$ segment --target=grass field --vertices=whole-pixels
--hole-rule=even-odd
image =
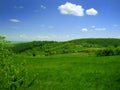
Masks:
[[[21,62],[21,60],[25,60],[26,64],[25,68],[27,69],[29,78],[33,78],[31,77],[35,74],[38,74],[37,78],[32,87],[28,88],[28,90],[120,90],[120,56],[112,56],[102,57],[88,56],[70,55],[61,55],[63,56],[58,56],[40,57],[15,57],[15,61],[16,60]]]
[[[65,42],[42,41],[37,41],[13,44],[10,44],[6,42],[5,44],[1,44],[0,51],[1,49],[0,56],[0,71],[0,81],[1,85],[0,86],[0,90],[12,90],[120,90],[120,39],[79,39],[77,40],[76,40]],[[4,43],[4,37],[1,37],[1,42],[3,39],[3,43]],[[25,65],[21,63],[25,62]]]

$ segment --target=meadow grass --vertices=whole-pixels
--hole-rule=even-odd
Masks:
[[[27,69],[29,78],[28,77],[28,81],[30,77],[31,79],[34,74],[37,74],[37,78],[32,87],[28,88],[28,90],[120,90],[120,56],[110,56],[104,57],[86,56],[72,55],[68,54],[70,55],[55,56],[41,57],[15,57],[15,58],[17,62],[15,63],[21,62],[21,60],[25,60],[26,64],[25,68]]]

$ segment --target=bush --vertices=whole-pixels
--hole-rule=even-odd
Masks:
[[[13,54],[11,50],[10,52],[10,50],[6,48],[6,43],[5,38],[0,36],[0,90],[20,90],[20,89],[24,90],[26,88],[30,87],[34,81],[36,79],[34,78],[33,80],[29,80],[29,83],[27,80],[27,76],[26,71],[24,65],[25,64],[21,64],[15,65],[13,60],[12,58]]]
[[[96,53],[97,56],[109,56],[114,54],[112,50],[110,49],[106,49],[102,50],[98,50]]]
[[[116,48],[115,51],[114,55],[115,54],[116,55],[120,55],[120,48]]]
[[[96,52],[96,56],[109,56],[116,55],[120,55],[120,48],[105,48],[107,49],[99,50]]]

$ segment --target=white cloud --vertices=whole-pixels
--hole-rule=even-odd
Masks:
[[[61,14],[68,14],[78,16],[84,16],[84,10],[81,5],[71,4],[73,3],[67,2],[63,5],[61,5],[57,8],[60,10]]]
[[[105,28],[95,28],[95,30],[100,31],[105,31],[107,29]]]
[[[41,5],[39,6],[43,9],[45,9],[47,8],[43,5]]]
[[[87,32],[89,30],[86,28],[82,28],[81,31],[83,32]]]
[[[22,22],[20,20],[16,19],[10,19],[10,22],[17,23]]]
[[[98,14],[98,11],[93,8],[89,8],[91,9],[87,9],[86,12],[87,15],[93,15],[94,16]]]

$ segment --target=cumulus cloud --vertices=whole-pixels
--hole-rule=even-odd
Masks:
[[[105,28],[95,28],[95,30],[100,31],[105,31],[107,29]]]
[[[81,31],[83,32],[87,32],[89,30],[86,28],[82,28]]]
[[[93,15],[94,16],[98,14],[98,11],[93,8],[89,8],[91,9],[87,9],[86,12],[87,15]]]
[[[10,19],[10,22],[17,23],[22,22],[20,20],[16,19]]]
[[[71,4],[73,3],[67,2],[63,5],[61,5],[57,8],[60,10],[61,14],[68,14],[78,16],[84,16],[84,10],[81,5]]]

